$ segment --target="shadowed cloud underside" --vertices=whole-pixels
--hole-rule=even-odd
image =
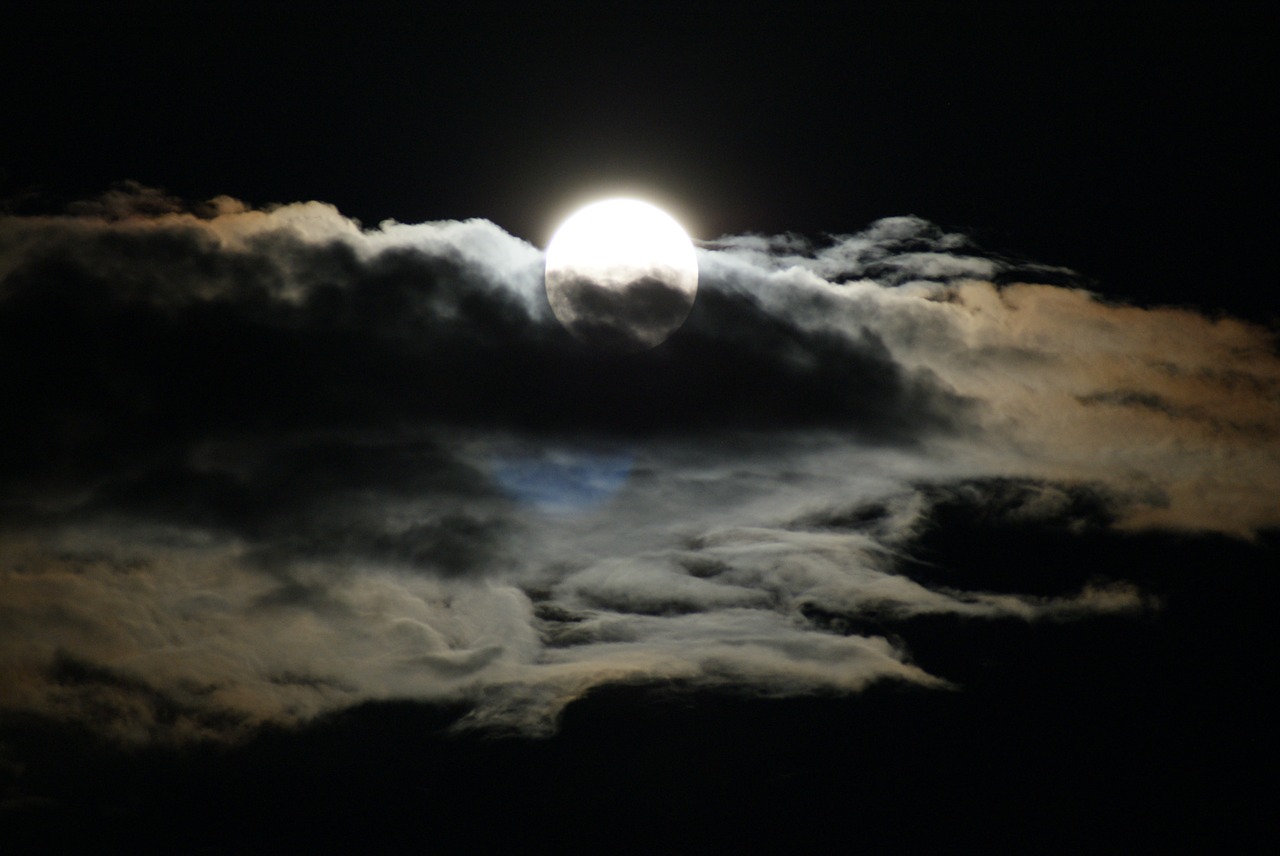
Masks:
[[[129,739],[235,735],[376,699],[407,698],[467,705],[470,726],[547,732],[565,706],[599,685],[670,681],[771,695],[848,692],[885,680],[943,689],[955,684],[912,660],[912,629],[925,615],[972,621],[1054,622],[1150,613],[1159,601],[1125,576],[947,580],[914,559],[919,546],[956,501],[1008,520],[1060,525],[1065,533],[1171,530],[1251,538],[1280,526],[1280,365],[1268,330],[1173,307],[1146,309],[1099,301],[1063,271],[1002,258],[918,218],[891,218],[818,244],[791,236],[726,236],[698,250],[699,296],[686,321],[660,348],[636,352],[645,329],[665,327],[688,305],[663,282],[641,281],[623,295],[569,283],[590,313],[566,330],[550,311],[539,250],[483,220],[362,228],[315,201],[257,211],[226,197],[194,207],[134,187],[80,206],[72,217],[0,218],[0,654],[3,708],[80,721]],[[618,344],[621,354],[585,347],[575,336]]]

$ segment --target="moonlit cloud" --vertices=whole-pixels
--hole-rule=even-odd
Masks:
[[[854,691],[883,680],[948,691],[953,683],[912,663],[910,620],[931,614],[975,621],[1062,621],[1157,610],[1160,604],[1130,580],[1084,578],[1049,594],[1039,585],[976,589],[923,572],[915,547],[946,502],[1033,524],[1215,532],[1245,538],[1280,525],[1280,368],[1271,334],[1258,326],[1183,309],[1114,305],[1073,284],[1071,273],[986,254],[969,240],[913,217],[883,219],[859,234],[812,243],[796,236],[726,236],[699,250],[700,294],[688,322],[657,350],[636,355],[601,354],[575,340],[553,319],[542,291],[542,252],[485,220],[362,227],[316,201],[256,210],[226,197],[192,207],[149,188],[125,186],[62,217],[0,218],[0,428],[0,669],[0,707],[91,724],[124,739],[236,736],[378,698],[468,703],[467,725],[544,734],[567,704],[605,683],[663,681],[773,695]]]

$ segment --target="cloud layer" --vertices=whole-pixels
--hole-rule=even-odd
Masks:
[[[943,689],[951,683],[916,666],[895,623],[928,614],[980,620],[1056,621],[1154,609],[1154,599],[1126,580],[1081,580],[1051,592],[1033,578],[1002,590],[966,589],[917,572],[912,549],[941,501],[959,498],[1008,518],[1091,527],[1217,532],[1246,538],[1280,525],[1280,362],[1268,330],[1183,309],[1118,306],[1074,285],[1071,272],[1002,259],[918,218],[897,217],[818,243],[791,236],[729,236],[699,250],[699,297],[685,325],[656,350],[626,355],[593,349],[564,331],[545,302],[541,251],[484,220],[364,228],[315,201],[257,211],[225,197],[195,206],[131,185],[59,217],[0,218],[0,617],[1,707],[91,724],[124,738],[231,736],[372,699],[407,698],[469,704],[469,725],[545,733],[567,703],[608,682],[674,682],[770,694],[852,691],[884,679]]]

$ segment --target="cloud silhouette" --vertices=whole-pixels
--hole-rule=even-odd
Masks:
[[[621,286],[600,284],[584,277],[559,278],[556,287],[559,293],[557,315],[575,337],[589,344],[626,353],[632,353],[656,346],[683,323],[693,306],[692,296],[682,289],[671,284],[672,276],[649,275],[639,277]]]

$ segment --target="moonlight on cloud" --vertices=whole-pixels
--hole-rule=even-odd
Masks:
[[[768,13],[717,4],[244,4],[26,4],[0,26],[6,128],[0,139],[0,855],[101,853],[564,852],[609,853],[1249,853],[1275,837],[1275,629],[1280,590],[1280,334],[1275,290],[1276,148],[1266,129],[1280,4],[920,2],[792,4]]]
[[[574,213],[557,231],[547,250],[545,280],[548,299],[557,318],[578,340],[610,350],[632,352],[653,348],[667,339],[688,317],[697,291],[698,269],[694,248],[683,228],[670,216],[653,205],[634,199],[612,199],[591,204]]]

